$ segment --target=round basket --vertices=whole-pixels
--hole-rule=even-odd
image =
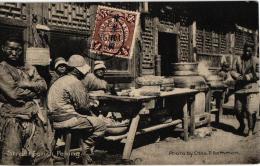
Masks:
[[[146,86],[158,86],[162,84],[162,78],[164,78],[160,76],[156,76],[148,75],[150,76],[146,76],[138,77],[136,80],[136,82],[139,87]]]

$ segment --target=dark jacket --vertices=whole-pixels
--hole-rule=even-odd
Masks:
[[[23,67],[15,67],[2,60],[0,64],[0,100],[3,104],[0,110],[0,140],[3,142],[0,154],[1,164],[10,164],[19,165],[21,161],[21,156],[8,154],[8,150],[15,154],[20,154],[23,148],[27,150],[28,154],[25,154],[32,157],[33,162],[37,163],[40,162],[43,164],[50,164],[48,158],[49,160],[51,149],[51,141],[53,137],[50,126],[47,120],[47,116],[46,111],[42,110],[34,99],[39,99],[39,97],[47,88],[45,81],[39,75],[35,67],[31,66]],[[38,155],[32,156],[35,151]],[[26,82],[22,86],[22,82]]]
[[[50,88],[47,97],[47,104],[50,112],[49,114],[53,122],[54,128],[74,127],[80,124],[77,120],[78,117],[82,117],[83,116],[77,112],[81,109],[85,109],[84,110],[89,108],[89,98],[86,90],[84,86],[81,81],[77,79],[74,75],[69,74],[60,78],[56,81],[53,84]]]
[[[253,89],[257,88],[257,84],[256,83],[258,79],[257,78],[256,69],[256,65],[258,60],[256,57],[252,56],[251,58],[247,59],[243,59],[243,58],[239,56],[234,61],[232,66],[231,75],[236,81],[236,85],[235,86],[236,90],[245,89]],[[239,76],[243,76],[243,80],[238,80]]]
[[[88,73],[82,81],[84,85],[88,91],[104,90],[106,91],[108,89],[107,86],[107,82],[104,80],[97,78],[93,73],[89,73],[89,75]]]
[[[43,78],[41,78],[37,71],[35,67],[31,66],[23,67],[16,67],[9,65],[7,62],[3,61],[0,64],[0,100],[3,104],[3,108],[1,112],[3,114],[5,109],[6,113],[18,114],[30,114],[30,110],[34,110],[36,106],[34,102],[33,103],[33,99],[37,99],[41,93],[47,90],[47,86],[46,83]],[[23,81],[29,82],[30,86],[31,87],[20,87],[18,82],[22,82]]]

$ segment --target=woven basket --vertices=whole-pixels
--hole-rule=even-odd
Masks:
[[[145,86],[153,86],[168,87],[172,87],[173,89],[174,85],[174,81],[173,77],[169,77],[165,78],[167,77],[157,76],[142,76],[144,77],[139,77],[136,79],[136,83],[139,88]]]

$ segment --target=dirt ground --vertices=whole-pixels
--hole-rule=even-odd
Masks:
[[[235,130],[239,125],[235,117],[235,116],[228,115],[223,117],[220,125],[213,125],[213,131],[212,135],[204,138],[195,138],[191,139],[187,142],[184,142],[182,139],[169,137],[163,140],[156,143],[147,144],[134,149],[132,153],[131,158],[137,164],[194,164],[229,164],[260,163],[260,156],[259,158],[260,151],[260,138],[260,120],[257,121],[256,127],[255,131],[258,132],[254,135],[249,137],[245,137],[237,135]]]
[[[96,165],[116,165],[118,164],[123,165],[127,164],[150,165],[157,165],[188,164],[253,164],[260,163],[260,138],[260,119],[259,114],[255,129],[256,134],[252,136],[246,137],[237,134],[236,129],[238,128],[239,124],[234,115],[233,109],[228,110],[224,110],[224,116],[220,119],[221,123],[217,125],[214,121],[216,115],[212,115],[211,119],[213,120],[209,129],[213,129],[211,135],[202,138],[194,137],[187,142],[183,141],[183,139],[179,137],[180,133],[173,132],[173,128],[169,128],[144,135],[136,136],[135,143],[130,160],[121,160],[124,144],[117,142],[104,142],[100,144],[98,149],[102,151],[92,156]],[[161,139],[158,140],[159,135]]]

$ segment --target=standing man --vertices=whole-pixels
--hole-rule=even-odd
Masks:
[[[59,56],[56,60],[55,58],[55,66],[54,64],[55,72],[52,74],[52,78],[50,84],[51,85],[59,78],[67,74],[68,70],[68,68],[67,63],[64,58],[60,57]]]
[[[105,132],[106,128],[105,123],[100,119],[96,117],[89,115],[82,115],[81,113],[87,114],[93,105],[94,106],[99,104],[94,101],[92,103],[89,98],[86,90],[84,86],[81,81],[85,76],[89,72],[90,68],[83,57],[79,55],[72,55],[68,61],[68,66],[71,68],[69,73],[59,79],[51,86],[49,90],[47,99],[48,105],[50,112],[50,116],[53,122],[53,127],[56,129],[61,129],[82,130],[82,136],[87,136],[84,140],[86,152],[88,154],[92,153],[93,148],[97,139],[103,136]]]
[[[246,134],[247,135],[252,135],[255,126],[256,120],[256,112],[258,111],[259,107],[259,92],[257,82],[256,66],[258,59],[254,56],[252,56],[253,48],[254,48],[251,44],[245,43],[243,51],[243,55],[238,57],[235,60],[232,67],[231,76],[236,80],[235,89],[236,90],[235,97],[235,108],[237,112],[237,118],[241,126],[237,129],[240,133],[244,133],[245,126],[245,122],[247,122],[249,130]]]
[[[23,44],[22,40],[21,40],[15,36],[7,39],[2,46],[3,59],[0,63],[0,99],[3,104],[0,113],[0,120],[1,158],[1,164],[6,165],[13,164],[17,165],[22,164],[23,156],[30,157],[30,164],[50,164],[48,159],[50,158],[51,154],[49,140],[50,128],[46,128],[48,123],[46,112],[44,112],[39,106],[38,100],[42,94],[47,88],[45,81],[40,76],[34,67],[28,65],[24,66],[19,62],[22,62]]]

